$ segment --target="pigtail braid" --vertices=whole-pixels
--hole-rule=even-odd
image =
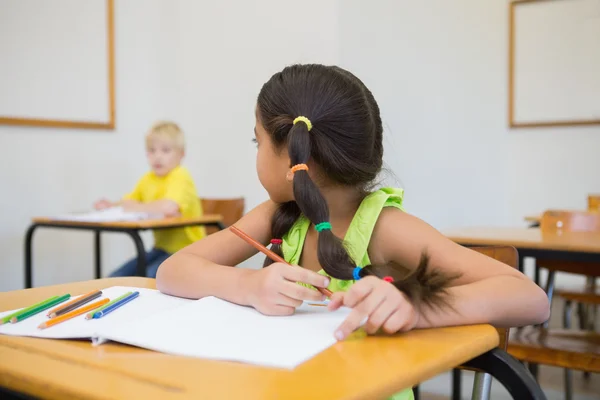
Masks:
[[[291,228],[300,215],[300,210],[295,202],[291,201],[279,205],[272,218],[271,227],[272,237],[276,239],[281,239]],[[271,250],[280,256],[284,257],[280,243],[273,243],[271,246]],[[275,262],[268,257],[266,257],[263,264],[264,268]]]

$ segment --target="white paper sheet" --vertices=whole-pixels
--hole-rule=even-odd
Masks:
[[[122,207],[110,207],[112,208],[81,213],[66,214],[53,217],[51,219],[68,221],[89,222],[104,222],[127,221],[135,221],[147,219],[159,219],[165,216],[158,214],[152,214],[140,212],[125,212]]]
[[[103,290],[103,297],[114,299],[129,291],[140,291],[140,296],[101,319],[85,320],[85,314],[46,329],[37,328],[41,323],[48,320],[48,310],[15,324],[0,325],[0,334],[60,339],[91,338],[95,346],[109,340],[175,355],[242,362],[271,367],[292,369],[335,343],[334,332],[347,316],[351,309],[343,308],[331,313],[326,307],[311,305],[324,303],[303,303],[292,316],[265,316],[252,308],[236,305],[214,297],[192,300],[169,296],[152,289],[116,286]],[[0,312],[0,318],[13,312]]]
[[[297,309],[293,316],[264,316],[252,308],[239,306],[213,297],[208,297],[182,306],[167,312],[153,313],[131,324],[112,325],[98,329],[98,340],[107,339],[148,349],[176,355],[243,362],[265,366],[292,369],[335,343],[334,332],[347,316],[351,309],[343,308],[331,313],[326,307],[315,306],[305,303]]]
[[[109,329],[130,323],[134,320],[158,312],[167,311],[194,301],[170,296],[161,293],[157,290],[141,288],[116,286],[101,290],[104,294],[99,298],[94,300],[94,302],[107,297],[112,300],[130,291],[139,291],[140,295],[137,298],[99,319],[86,320],[84,314],[46,329],[39,329],[38,326],[43,322],[48,320],[47,313],[51,308],[15,324],[6,324],[0,325],[0,334],[19,336],[26,336],[61,339],[92,338],[99,328]],[[16,311],[16,310],[0,313],[0,318]],[[56,295],[62,295],[67,293],[56,293]],[[71,298],[79,297],[79,293]]]

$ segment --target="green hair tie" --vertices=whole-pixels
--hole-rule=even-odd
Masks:
[[[319,232],[320,232],[324,230],[331,230],[331,224],[328,222],[322,222],[315,225],[315,229]]]

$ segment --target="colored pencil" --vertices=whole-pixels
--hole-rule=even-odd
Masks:
[[[35,315],[54,306],[63,302],[71,297],[70,294],[65,294],[65,295],[58,297],[51,301],[41,304],[36,307],[31,309],[26,312],[23,312],[15,316],[11,319],[11,323],[16,323],[23,320]]]
[[[5,324],[10,322],[13,317],[31,310],[36,307],[38,307],[43,304],[45,304],[59,297],[60,296],[54,296],[52,297],[47,299],[41,302],[25,308],[15,312],[0,319],[0,325]]]
[[[132,293],[126,297],[98,312],[95,312],[93,316],[94,319],[99,319],[122,306],[132,300],[138,297],[139,296],[139,292],[137,291]]]
[[[87,313],[85,318],[89,320],[93,318],[93,316],[95,313],[105,309],[105,308],[126,297],[132,293],[134,293],[130,291],[120,296],[106,304],[98,308],[91,311],[92,312]]]
[[[64,304],[49,311],[48,316],[49,318],[53,318],[62,315],[79,307],[101,296],[103,292],[99,290],[95,290],[84,295],[70,301]]]
[[[105,304],[111,301],[107,298],[102,299],[98,301],[87,305],[83,307],[73,310],[67,313],[57,317],[48,320],[44,322],[37,327],[40,329],[45,329],[75,317],[85,313],[89,311]]]
[[[245,241],[270,258],[271,260],[289,265],[284,259],[272,251],[267,248],[263,245],[233,225],[229,227],[232,232]],[[331,297],[332,293],[331,291],[325,288],[316,287],[319,292],[328,297]]]

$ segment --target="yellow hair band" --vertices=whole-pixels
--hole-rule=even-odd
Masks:
[[[300,121],[304,122],[307,126],[308,131],[310,131],[312,128],[312,124],[310,120],[306,117],[302,116],[299,116],[293,120],[293,124],[295,125],[296,123]]]

